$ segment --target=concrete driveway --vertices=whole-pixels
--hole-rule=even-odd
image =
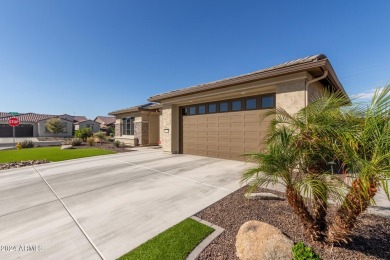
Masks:
[[[242,162],[185,155],[169,155],[153,149],[142,149],[133,152],[74,160],[0,172],[0,259],[12,259],[26,257],[30,259],[100,259],[99,255],[54,194],[48,187],[38,173],[42,174],[98,249],[106,259],[115,259],[166,229],[217,201],[239,188],[239,178],[243,170],[249,166]]]

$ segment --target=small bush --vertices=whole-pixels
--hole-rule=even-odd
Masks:
[[[87,139],[87,142],[89,146],[94,146],[94,138],[91,137]]]
[[[75,137],[80,138],[85,142],[90,137],[92,137],[93,133],[91,129],[92,128],[84,128],[77,130],[75,133]]]
[[[16,146],[16,147],[18,150],[22,149],[22,144],[21,143],[17,143]]]
[[[70,142],[71,145],[74,146],[80,146],[82,144],[83,140],[80,138],[73,138]]]
[[[28,140],[24,140],[21,144],[22,148],[32,148],[34,147],[34,143],[32,141]]]
[[[292,249],[293,255],[293,259],[296,260],[321,260],[320,256],[315,253],[312,248],[307,246],[301,241],[295,245],[294,246]]]
[[[101,146],[102,144],[102,143],[106,138],[106,133],[101,131],[97,132],[94,134],[95,139],[96,137],[99,142]]]
[[[114,146],[118,148],[121,147],[121,142],[119,140],[115,140],[114,142]]]

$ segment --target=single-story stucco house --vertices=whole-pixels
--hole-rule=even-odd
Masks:
[[[26,113],[15,116],[20,120],[20,125],[15,128],[15,137],[51,137],[54,135],[48,131],[46,127],[47,120],[54,118],[59,118],[64,125],[65,132],[55,135],[58,137],[72,137],[73,133],[73,118],[68,115],[51,115],[31,113]],[[0,137],[13,137],[13,131],[12,127],[8,125],[8,119],[13,116],[7,113],[0,112]]]
[[[90,128],[94,134],[95,133],[99,131],[100,131],[100,125],[99,123],[89,119],[81,121],[75,122],[74,123],[74,130],[76,131],[80,129],[86,128]]]
[[[58,137],[63,137],[68,138],[73,136],[76,126],[77,129],[87,127],[91,127],[94,133],[100,130],[100,124],[88,119],[83,116],[71,116],[66,114],[60,115],[54,115],[31,113],[22,113],[16,116],[20,120],[20,125],[15,128],[15,133],[16,137],[51,137],[54,135],[48,131],[46,127],[47,120],[54,118],[59,118],[65,126],[65,131],[56,135]],[[0,112],[0,137],[13,137],[13,129],[8,124],[8,119],[14,116],[10,114],[5,112]]]
[[[109,114],[117,116],[115,138],[133,144],[136,137],[141,145],[155,144],[157,139],[165,152],[189,154],[239,160],[243,159],[242,154],[259,151],[261,140],[265,136],[270,120],[260,122],[260,116],[264,111],[280,106],[290,113],[294,113],[308,104],[315,95],[326,89],[333,91],[340,91],[347,95],[338,79],[334,70],[326,56],[321,54],[302,58],[250,73],[238,76],[189,87],[153,96],[148,99],[151,103],[145,105],[114,111]],[[150,132],[151,125],[160,131]]]

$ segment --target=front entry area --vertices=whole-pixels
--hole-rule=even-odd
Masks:
[[[16,127],[15,128],[15,137],[33,137],[33,125],[27,124],[22,124]],[[12,127],[7,124],[0,124],[0,137],[13,137],[13,127]]]

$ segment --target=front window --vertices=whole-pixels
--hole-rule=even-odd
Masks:
[[[128,117],[126,118],[122,118],[122,135],[134,135],[134,117]]]

